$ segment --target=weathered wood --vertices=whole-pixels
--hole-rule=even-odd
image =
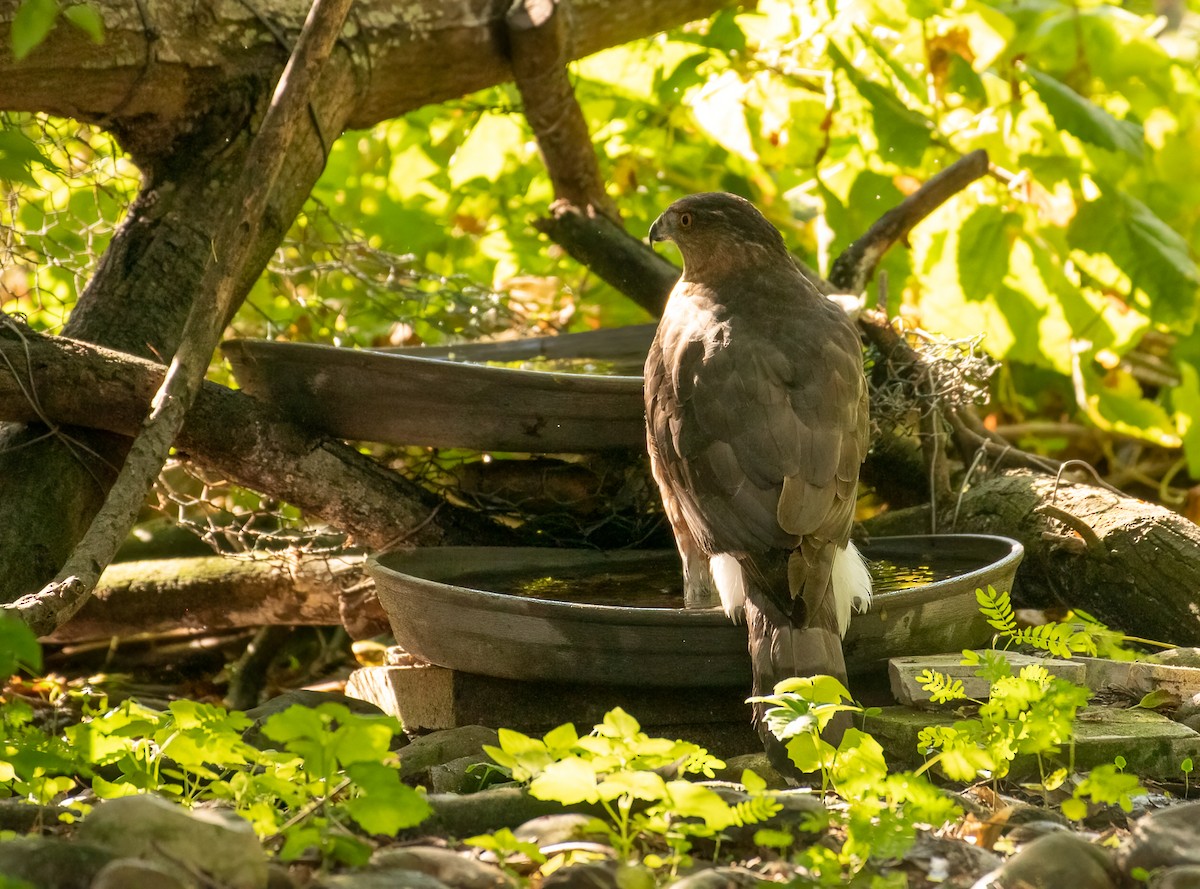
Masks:
[[[940,510],[939,527],[944,531],[1002,534],[1019,540],[1027,549],[1013,592],[1022,604],[1039,607],[1062,605],[1081,609],[1125,633],[1158,641],[1192,646],[1200,644],[1200,615],[1195,608],[1200,584],[1200,527],[1170,510],[1105,489],[1066,481],[1056,484],[1054,478],[1021,470],[977,479],[960,499],[950,499]],[[882,513],[865,524],[871,535],[911,533],[930,527],[928,506]]]
[[[570,23],[571,10],[564,11],[558,0],[516,0],[505,17],[512,67],[516,84],[523,100],[525,115],[536,136],[556,197],[581,207],[591,208],[616,220],[619,216],[615,202],[608,196],[593,146],[587,122],[575,96],[567,65],[572,55],[573,36]]]
[[[566,334],[503,340],[461,343],[445,346],[391,347],[374,350],[381,352],[422,357],[483,362],[492,361],[515,361],[541,358],[552,359],[596,359],[635,366],[639,374],[655,332],[656,323],[609,328]]]
[[[308,0],[270,0],[257,4],[211,1],[182,5],[165,0],[134,0],[102,6],[106,41],[94,46],[76,29],[61,25],[21,63],[0,55],[0,108],[51,112],[96,122],[114,131],[144,170],[144,185],[64,328],[67,335],[161,361],[174,353],[205,264],[224,221],[220,199],[247,166],[248,144],[309,5]],[[411,108],[504,80],[510,76],[497,27],[507,5],[486,0],[444,5],[434,0],[403,5],[363,0],[308,109],[313,131],[290,151],[238,287],[234,308],[256,279],[321,172],[328,145],[348,125],[363,126]],[[0,428],[0,601],[41,587],[62,565],[99,507],[129,444],[124,438],[75,428],[52,436],[44,425]],[[577,50],[581,55],[706,14],[722,4],[706,0],[581,0],[576,6]],[[6,41],[20,0],[0,0],[0,42]]]

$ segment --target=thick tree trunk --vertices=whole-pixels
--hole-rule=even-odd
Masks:
[[[171,160],[153,164],[140,194],[100,262],[65,329],[66,335],[148,358],[167,360],[174,352],[227,204],[216,196],[237,182],[246,159],[252,129],[273,84],[265,79],[230,86],[223,105],[209,113],[194,132],[183,138]],[[100,506],[128,448],[128,439],[92,435],[71,428],[62,432],[84,446],[71,448],[58,437],[46,439],[46,428],[36,425],[5,428],[0,436],[0,543],[0,600],[9,601],[43,586],[63,563]],[[293,146],[240,284],[235,304],[240,302],[265,265],[324,167],[325,147],[313,128]],[[321,132],[340,133],[354,98],[355,82],[352,60],[343,55],[332,60],[323,79],[323,106],[311,108]]]
[[[245,165],[251,134],[310,4],[305,0],[280,0],[254,5],[218,2],[184,5],[157,0],[103,6],[107,37],[101,45],[90,45],[76,30],[61,24],[26,61],[0,57],[0,109],[49,111],[98,122],[114,131],[142,167],[147,180],[65,328],[68,336],[163,361],[173,354],[225,207],[215,196],[230,188]],[[501,24],[507,4],[483,0],[447,5],[431,1],[400,6],[380,1],[360,3],[340,47],[326,67],[311,114],[314,125],[291,150],[233,303],[235,308],[259,274],[321,172],[328,146],[347,125],[364,126],[432,101],[453,97],[510,77]],[[68,428],[51,437],[44,426],[33,424],[0,430],[0,602],[40,588],[61,565],[99,507],[129,444],[123,438]],[[707,14],[723,4],[710,0],[579,0],[574,6],[572,51],[579,56]],[[20,0],[0,0],[0,41],[6,41]]]
[[[1054,478],[1026,471],[992,475],[972,485],[960,499],[948,499],[939,512],[939,532],[967,532],[997,534],[1018,539],[1027,550],[1013,592],[1018,602],[1034,607],[1061,605],[1082,609],[1114,628],[1127,634],[1178,645],[1200,646],[1200,527],[1170,510],[1105,489],[1083,484],[1056,483]],[[928,506],[883,513],[866,523],[867,531],[876,536],[927,532],[931,526]]]

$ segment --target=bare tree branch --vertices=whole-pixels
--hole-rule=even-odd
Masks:
[[[912,228],[949,199],[968,185],[988,172],[989,163],[986,151],[979,149],[963,157],[931,178],[899,205],[883,214],[866,233],[849,246],[835,261],[830,271],[829,282],[840,292],[856,294],[862,292],[882,258],[893,244],[905,237]]]
[[[619,218],[617,207],[606,192],[586,120],[576,98],[566,65],[572,55],[568,15],[555,0],[516,0],[506,15],[512,67],[516,84],[522,96],[525,115],[534,131],[557,198],[585,208],[592,208],[615,220]]]
[[[318,437],[281,416],[274,407],[212,382],[202,386],[175,444],[193,462],[237,484],[280,499],[350,535],[360,545],[382,550],[403,541],[413,546],[471,542],[510,543],[512,534],[473,512],[452,506],[347,444]],[[91,428],[133,436],[144,420],[150,400],[160,386],[166,369],[160,364],[67,338],[42,336],[29,332],[22,339],[0,336],[0,419],[16,421],[39,419],[49,424]],[[29,392],[37,392],[37,402],[30,401]],[[427,521],[436,508],[436,520]]]
[[[667,298],[681,272],[677,267],[657,254],[644,242],[630,235],[618,224],[605,216],[587,211],[569,203],[560,201],[551,206],[551,217],[535,220],[533,224],[541,232],[560,245],[575,259],[656,317],[661,314]]]

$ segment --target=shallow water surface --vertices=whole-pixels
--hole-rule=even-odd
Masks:
[[[453,583],[466,587],[543,600],[650,608],[683,608],[682,576],[679,561],[672,557],[638,564],[605,569],[593,567],[559,571],[553,574],[537,571],[488,572],[466,573],[455,578]],[[940,559],[933,565],[918,557],[915,565],[883,560],[868,560],[875,595],[898,592],[956,576],[982,567],[980,560],[958,559]]]

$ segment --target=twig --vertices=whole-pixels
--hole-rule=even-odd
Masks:
[[[1103,542],[1093,529],[1081,518],[1051,503],[1042,503],[1034,509],[1037,514],[1047,516],[1055,519],[1080,535],[1087,545],[1087,549],[1096,557],[1107,557],[1108,551]]]
[[[559,200],[551,208],[551,217],[534,220],[534,227],[564,248],[572,257],[655,316],[660,315],[670,292],[680,275],[680,269],[657,254],[645,243],[632,236],[611,219]]]
[[[859,293],[863,290],[882,257],[893,244],[907,235],[915,225],[968,185],[988,172],[989,165],[987,153],[981,149],[963,157],[925,182],[919,189],[894,208],[886,212],[868,231],[849,246],[835,261],[830,272],[829,280],[840,292]]]
[[[516,0],[505,16],[509,41],[510,61],[516,84],[523,100],[525,116],[534,131],[557,198],[584,208],[592,208],[615,220],[620,219],[616,206],[606,192],[586,120],[576,98],[566,65],[571,56],[571,37],[567,15],[554,0]]]
[[[87,600],[102,571],[111,560],[133,524],[147,494],[158,475],[200,386],[224,327],[241,274],[266,215],[268,199],[293,142],[298,123],[306,116],[310,92],[335,44],[353,0],[315,0],[296,45],[281,76],[261,126],[250,148],[241,179],[228,193],[227,222],[218,230],[213,250],[181,335],[181,344],[152,403],[151,410],[106,501],[56,579],[38,592],[5,606],[5,611],[22,619],[39,635],[46,635],[70,619]]]

